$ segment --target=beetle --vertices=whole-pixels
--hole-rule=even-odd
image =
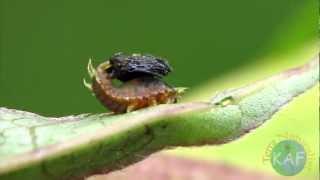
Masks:
[[[124,113],[133,111],[139,109],[160,104],[176,103],[178,99],[185,90],[187,88],[175,88],[164,82],[161,78],[167,75],[172,69],[166,60],[150,55],[144,55],[138,54],[126,55],[123,53],[116,53],[106,61],[94,68],[90,58],[87,68],[89,75],[92,80],[92,84],[87,83],[84,78],[84,85],[91,90],[99,101],[107,108],[116,113]],[[122,83],[119,85],[115,85],[114,80],[118,80]]]

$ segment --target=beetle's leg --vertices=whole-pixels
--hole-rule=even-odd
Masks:
[[[129,105],[126,110],[127,114],[128,112],[132,112],[134,110],[135,106],[131,105]]]
[[[185,93],[188,88],[184,87],[177,87],[173,89],[178,93],[176,94],[179,94],[180,95]]]
[[[85,78],[83,78],[83,82],[84,86],[90,90],[91,92],[92,90],[92,85],[91,84],[87,82]]]
[[[131,112],[135,110],[137,105],[139,104],[135,103],[132,103],[134,104],[130,104],[127,108],[126,110],[127,114],[129,112]]]
[[[169,104],[176,103],[177,102],[177,98],[168,98],[167,100],[166,98],[165,104]]]
[[[109,61],[107,61],[103,63],[99,66],[103,69],[104,70],[105,70],[111,67],[111,65]]]
[[[106,113],[102,113],[97,116],[101,117],[108,116],[116,114],[113,112],[108,112]]]
[[[151,106],[155,106],[159,104],[157,103],[156,99],[152,99],[151,102],[150,106],[151,104]]]
[[[90,77],[90,78],[94,78],[96,75],[96,71],[92,64],[92,59],[90,58],[87,66],[87,70]]]

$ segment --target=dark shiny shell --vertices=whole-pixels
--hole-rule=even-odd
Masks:
[[[122,53],[117,53],[110,58],[110,64],[112,65],[110,69],[108,69],[108,73],[110,73],[111,77],[112,77],[124,82],[133,79],[143,76],[149,75],[150,76],[154,76],[160,78],[167,75],[168,73],[172,71],[172,69],[166,60],[150,55],[144,55],[136,54],[129,56]]]

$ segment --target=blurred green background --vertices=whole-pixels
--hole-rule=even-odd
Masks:
[[[140,0],[132,1],[128,0],[64,1],[36,1],[0,0],[0,106],[31,111],[44,115],[57,116],[90,112],[102,112],[106,111],[82,84],[82,78],[87,77],[86,64],[91,56],[96,65],[116,52],[136,53],[137,52],[154,54],[168,59],[175,70],[166,79],[171,85],[191,87],[184,100],[206,99],[212,95],[214,91],[242,85],[305,62],[317,52],[314,43],[318,37],[318,0],[278,0],[258,1],[254,0],[236,1],[171,1],[167,0],[157,1]],[[318,156],[319,152],[318,110],[319,104],[312,100],[320,95],[314,90],[297,104],[274,119],[285,119],[281,121],[272,121],[269,126],[257,130],[256,136],[252,135],[242,141],[217,148],[193,149],[178,149],[175,153],[206,159],[213,159],[246,167],[272,170],[270,166],[261,165],[263,152],[269,142],[279,134],[290,132],[304,138]],[[306,174],[314,177],[314,172],[319,170],[318,162],[316,168]]]
[[[259,1],[254,0],[236,1],[171,1],[167,0],[157,1],[140,0],[134,1],[127,0],[107,1],[98,0],[94,1],[38,1],[0,0],[1,13],[0,30],[1,34],[0,65],[0,105],[39,113],[45,115],[55,116],[88,112],[101,112],[106,111],[90,94],[82,85],[82,78],[87,76],[85,68],[90,56],[95,59],[96,65],[114,53],[120,51],[129,53],[138,52],[149,53],[167,58],[174,68],[174,72],[168,76],[167,81],[171,84],[178,86],[188,86],[191,90],[196,86],[205,83],[210,79],[219,77],[244,65],[255,61],[269,53],[286,53],[317,37],[317,1],[305,0],[279,0]]]

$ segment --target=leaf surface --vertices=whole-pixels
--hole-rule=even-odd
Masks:
[[[149,108],[120,115],[100,114],[87,114],[57,118],[44,117],[32,113],[4,108],[0,108],[0,179],[61,179],[80,178],[93,174],[115,170],[140,160],[152,153],[163,149],[178,146],[195,146],[207,144],[220,144],[229,142],[238,138],[261,125],[283,106],[295,97],[315,85],[319,80],[319,66],[318,55],[313,60],[303,66],[288,70],[282,73],[240,88],[223,91],[207,102],[197,102],[163,105]]]

